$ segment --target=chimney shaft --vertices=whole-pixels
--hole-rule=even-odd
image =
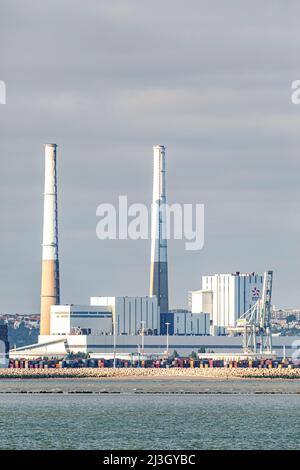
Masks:
[[[41,308],[40,331],[40,335],[50,335],[50,311],[51,305],[56,305],[60,303],[59,261],[58,254],[58,223],[57,200],[57,183],[56,160],[56,144],[45,144],[45,181],[44,204],[43,250],[42,255],[42,272],[41,295]]]
[[[150,296],[157,296],[161,314],[167,314],[169,309],[168,296],[168,271],[167,248],[166,219],[166,174],[165,151],[165,146],[158,145],[153,147],[154,167],[153,192],[152,219],[151,250],[150,294]]]

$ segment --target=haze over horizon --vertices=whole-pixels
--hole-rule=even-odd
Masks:
[[[99,241],[96,236],[96,207],[103,202],[117,204],[119,195],[127,195],[130,203],[141,202],[150,206],[152,197],[152,146],[158,143],[166,146],[168,203],[205,203],[205,247],[200,252],[184,251],[184,241],[170,241],[169,246],[170,307],[186,307],[188,290],[201,289],[201,275],[239,271],[263,273],[267,269],[274,269],[273,303],[285,307],[300,307],[298,283],[300,223],[299,151],[300,147],[299,119],[300,107],[291,103],[291,83],[300,78],[297,49],[300,38],[298,22],[300,8],[298,2],[254,1],[241,7],[237,0],[221,1],[190,0],[185,4],[178,0],[152,1],[138,0],[90,1],[83,6],[81,1],[55,0],[41,4],[32,1],[8,3],[1,0],[0,41],[1,62],[0,77],[7,85],[7,105],[0,105],[1,134],[0,215],[2,223],[0,238],[0,313],[35,313],[39,312],[42,241],[44,164],[44,142],[58,143],[59,207],[59,243],[62,303],[87,304],[91,295],[148,295],[150,264],[150,241]]]

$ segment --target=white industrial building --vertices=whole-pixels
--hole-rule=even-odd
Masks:
[[[51,306],[50,321],[50,335],[95,335],[112,334],[112,315],[110,307],[79,306],[77,305],[56,305]]]
[[[216,274],[212,276],[202,276],[202,289],[200,290],[191,292],[191,309],[192,313],[204,312],[209,313],[212,321],[212,334],[217,335],[226,334],[226,328],[235,326],[236,320],[253,306],[261,296],[263,280],[263,276],[252,273],[243,273],[238,272],[230,274]]]
[[[160,310],[156,297],[102,297],[91,297],[90,302],[91,305],[86,306],[78,305],[55,305],[51,306],[50,324],[50,335],[91,335],[95,336],[108,335],[113,335],[115,326],[116,335],[126,335],[131,336],[138,335],[143,331],[145,335],[160,335]],[[210,316],[209,312],[192,312],[185,310],[172,310],[174,328],[171,326],[169,330],[169,334],[182,335],[210,335]]]
[[[55,305],[51,306],[50,322],[50,335],[94,335],[98,336],[102,335],[113,334],[115,325],[117,335],[137,335],[143,329],[146,334],[159,335],[160,315],[160,310],[157,304],[157,297],[91,297],[90,301],[91,305],[86,306],[76,305]]]
[[[199,291],[194,291],[190,292],[190,308],[193,314],[194,313],[203,312],[208,313],[212,318],[213,312],[213,291],[209,290],[197,290]]]
[[[156,335],[160,333],[160,308],[158,307],[157,296],[152,297],[91,297],[90,302],[92,306],[99,308],[109,308],[112,314],[113,320],[116,324],[116,331],[117,335],[136,335],[143,329],[148,334]]]

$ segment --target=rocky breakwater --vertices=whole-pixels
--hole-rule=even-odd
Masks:
[[[118,378],[122,379],[133,378],[192,378],[231,379],[247,379],[251,378],[256,379],[262,378],[279,379],[300,379],[300,368],[275,368],[271,369],[263,368],[262,369],[256,368],[171,368],[167,369],[151,368],[88,368],[38,369],[22,369],[4,368],[0,370],[0,379],[36,379],[49,379],[53,378],[58,379],[79,378],[93,378],[97,379],[106,378]]]

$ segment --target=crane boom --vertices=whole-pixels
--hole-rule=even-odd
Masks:
[[[272,295],[273,275],[273,271],[267,271],[264,275],[263,290],[262,297],[260,301],[260,312],[259,325],[261,341],[260,342],[260,346],[261,352],[267,351],[268,352],[272,352],[272,346],[271,323],[271,301]]]

